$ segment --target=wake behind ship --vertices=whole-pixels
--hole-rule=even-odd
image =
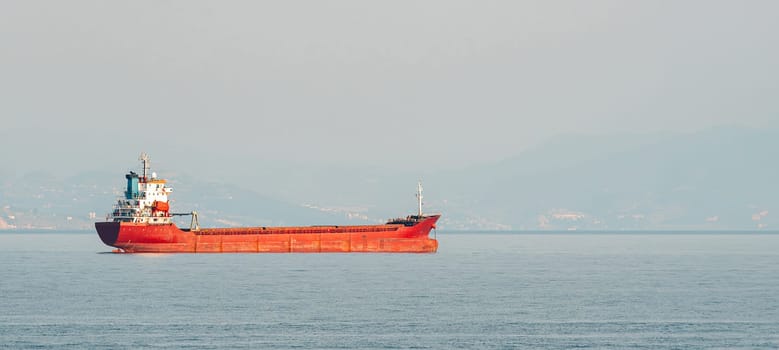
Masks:
[[[104,244],[117,248],[114,252],[133,253],[175,253],[266,252],[271,253],[294,252],[373,252],[432,253],[437,251],[438,241],[428,236],[441,215],[422,215],[422,187],[418,184],[418,214],[392,220],[382,225],[270,227],[199,228],[197,212],[185,213],[171,213],[168,197],[172,191],[164,179],[158,179],[154,172],[149,176],[149,157],[145,154],[140,154],[144,172],[138,174],[132,171],[126,174],[127,186],[123,197],[118,200],[106,221],[94,223],[98,234]],[[172,216],[192,215],[190,229],[181,229],[172,222]]]

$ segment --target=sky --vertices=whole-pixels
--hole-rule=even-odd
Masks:
[[[4,171],[59,170],[73,173],[84,170],[134,166],[141,150],[177,168],[206,166],[212,171],[250,172],[260,164],[303,163],[446,168],[500,160],[517,154],[555,136],[576,133],[692,132],[722,125],[779,128],[779,20],[779,2],[773,1],[443,1],[4,1],[0,3],[0,134]]]

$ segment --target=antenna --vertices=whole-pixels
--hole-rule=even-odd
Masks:
[[[143,174],[144,182],[147,177],[148,170],[150,169],[149,162],[150,164],[150,159],[148,155],[144,152],[142,152],[139,157],[139,160],[143,162]]]
[[[418,217],[420,217],[421,218],[423,214],[422,211],[422,201],[423,197],[422,193],[423,189],[421,183],[421,181],[419,181],[418,184],[417,192],[416,196],[418,200]]]

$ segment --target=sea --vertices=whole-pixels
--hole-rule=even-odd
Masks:
[[[437,232],[440,246],[437,254],[113,254],[93,232],[73,233],[0,233],[0,348],[23,349],[260,349],[673,349],[779,349],[779,234],[699,233],[535,233]]]

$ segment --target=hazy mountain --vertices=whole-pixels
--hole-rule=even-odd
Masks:
[[[779,212],[779,167],[775,160],[779,146],[779,132],[720,127],[695,134],[671,134],[580,136],[562,137],[506,161],[465,170],[446,184],[456,200],[458,209],[466,206],[473,215],[516,228],[579,228],[640,229],[689,228],[745,229],[776,226]]]
[[[55,174],[36,172],[13,178],[5,178],[0,189],[0,229],[92,229],[95,221],[101,220],[111,209],[112,205],[122,194],[125,188],[125,180],[122,173],[87,172],[72,176],[59,176]],[[364,219],[357,217],[347,217],[345,213],[324,211],[278,200],[229,184],[208,182],[184,175],[170,180],[169,184],[175,189],[172,198],[172,211],[186,213],[198,210],[200,226],[252,226],[363,223]],[[174,219],[180,226],[189,227],[190,217],[178,217]]]
[[[225,172],[225,177],[202,177],[198,171],[213,164],[198,164],[172,172],[164,160],[152,164],[174,189],[173,212],[197,210],[203,226],[258,225],[292,225],[374,223],[390,217],[405,215],[415,211],[414,189],[417,179],[423,179],[425,188],[425,210],[443,212],[440,227],[446,229],[723,229],[779,228],[779,166],[775,160],[779,146],[779,132],[730,127],[713,129],[692,134],[576,135],[557,137],[537,147],[500,162],[475,165],[453,170],[423,169],[396,164],[379,167],[291,163],[257,164],[257,172],[230,173],[229,157],[218,164]],[[90,228],[92,222],[103,217],[124,188],[123,172],[95,171],[72,175],[65,171],[55,174],[41,170],[18,175],[6,170],[0,183],[1,227],[10,225],[67,228]],[[125,169],[135,169],[135,159],[129,159]],[[188,225],[188,219],[179,219],[180,225]]]

